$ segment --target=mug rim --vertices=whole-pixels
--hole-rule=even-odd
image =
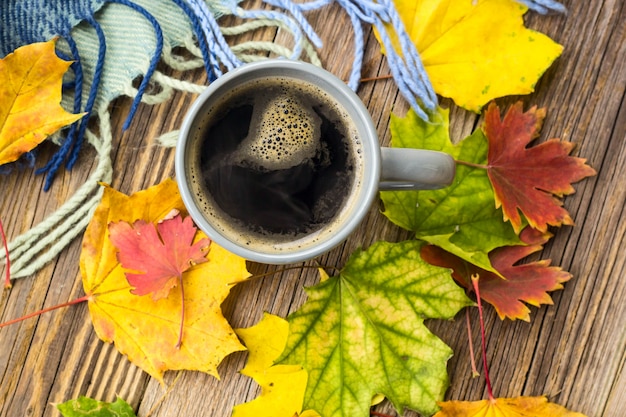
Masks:
[[[184,204],[195,223],[210,239],[227,250],[248,260],[270,264],[288,264],[309,260],[327,252],[341,243],[357,228],[369,210],[378,191],[381,168],[380,146],[375,126],[367,109],[357,94],[333,74],[313,64],[280,58],[264,60],[245,64],[226,73],[210,84],[194,101],[184,118],[177,143],[175,157],[175,172],[180,194]],[[252,249],[229,239],[218,228],[214,227],[197,205],[188,181],[185,163],[188,146],[192,137],[191,130],[206,104],[215,94],[240,78],[249,79],[261,78],[265,76],[289,76],[311,82],[310,78],[322,79],[325,86],[318,86],[341,104],[352,117],[357,116],[355,123],[359,132],[364,136],[360,138],[368,154],[364,156],[363,169],[359,194],[347,209],[348,213],[330,236],[314,244],[292,250],[265,252]]]

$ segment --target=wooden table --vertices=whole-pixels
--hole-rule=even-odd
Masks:
[[[566,198],[565,205],[575,219],[576,227],[562,227],[540,255],[574,274],[563,290],[552,293],[554,305],[531,309],[531,322],[500,321],[492,308],[486,308],[486,326],[491,374],[497,396],[546,395],[553,401],[592,417],[626,417],[626,210],[626,4],[621,0],[600,0],[588,2],[565,1],[570,14],[545,17],[530,13],[527,17],[528,26],[545,33],[566,47],[563,54],[541,79],[534,94],[522,98],[526,107],[537,103],[549,111],[539,140],[556,137],[577,143],[576,155],[586,158],[599,174],[576,185],[577,193]],[[93,330],[85,304],[50,313],[0,330],[0,417],[59,416],[53,405],[83,395],[110,402],[119,394],[137,410],[139,416],[229,416],[233,405],[255,398],[258,388],[253,381],[238,374],[246,359],[245,353],[232,354],[220,367],[221,381],[200,372],[167,372],[164,387],[127,361],[114,347],[99,341]],[[114,134],[112,187],[129,194],[174,176],[173,150],[154,146],[155,137],[178,128],[193,95],[177,94],[164,105],[142,106],[128,132],[121,133],[121,125],[129,107],[129,100],[117,100],[112,107]],[[94,151],[86,150],[73,172],[61,172],[50,192],[42,192],[43,177],[21,170],[0,178],[0,215],[10,240],[42,220],[70,196],[94,168]],[[65,302],[83,295],[79,270],[80,238],[76,239],[55,259],[34,276],[15,281],[12,289],[1,294],[0,317],[3,322],[42,308]],[[303,286],[317,282],[317,272],[306,270],[281,273],[237,286],[223,308],[233,327],[246,327],[257,323],[265,310],[284,317],[304,302]],[[449,362],[451,384],[446,399],[478,400],[487,397],[484,378],[471,378],[464,312],[453,322],[428,321],[428,327],[454,349],[455,355]],[[328,46],[320,54],[325,67],[341,77],[348,77],[352,43],[346,31],[334,29],[350,25],[338,6],[310,16]],[[321,257],[320,263],[342,266],[352,251],[380,240],[398,241],[411,237],[380,214],[379,208],[374,206],[360,228],[340,247]],[[363,83],[358,92],[372,114],[383,145],[390,142],[388,123],[391,110],[403,116],[408,107],[391,80]],[[468,135],[478,124],[480,116],[458,109],[445,99],[441,104],[451,108],[451,133],[458,140]],[[368,30],[363,76],[385,75],[389,72],[373,34]],[[253,274],[277,270],[274,266],[250,265]],[[471,310],[475,343],[478,347],[477,311]],[[199,72],[185,79],[203,81],[203,75]],[[389,404],[376,410],[394,415]],[[497,100],[506,107],[518,98]],[[44,152],[53,152],[52,145],[44,145]],[[271,39],[272,31],[261,35]]]

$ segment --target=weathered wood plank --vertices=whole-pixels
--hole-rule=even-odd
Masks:
[[[578,143],[575,153],[588,159],[599,175],[576,185],[577,193],[564,200],[577,225],[559,229],[541,254],[575,275],[562,291],[553,292],[554,306],[532,307],[531,323],[500,321],[491,308],[487,310],[488,355],[496,396],[546,395],[554,401],[591,416],[621,417],[625,401],[626,319],[625,303],[626,203],[626,63],[626,6],[619,0],[570,3],[568,16],[528,16],[528,25],[551,36],[566,47],[563,55],[538,83],[536,93],[521,98],[527,106],[537,104],[549,110],[540,140],[557,137]],[[254,382],[236,373],[245,364],[245,353],[232,354],[219,368],[222,380],[197,372],[169,372],[163,387],[128,362],[114,348],[99,341],[93,332],[86,305],[77,305],[0,330],[0,417],[27,416],[59,416],[51,404],[84,395],[112,401],[118,393],[140,411],[139,416],[228,416],[233,405],[254,398],[258,390]],[[129,130],[122,134],[121,125],[129,108],[129,100],[117,100],[112,107],[115,146],[113,187],[129,194],[174,175],[172,150],[155,147],[155,138],[178,127],[194,95],[177,93],[169,102],[155,106],[142,106]],[[95,152],[86,151],[72,172],[61,172],[50,193],[42,192],[43,179],[26,170],[0,177],[0,216],[11,239],[49,216],[87,177],[94,166]],[[35,276],[16,281],[11,291],[3,291],[0,301],[0,317],[2,321],[82,296],[78,265],[81,239],[77,240]],[[234,327],[250,326],[259,320],[265,310],[285,317],[305,301],[304,287],[318,282],[316,270],[281,272],[237,286],[224,305],[225,314]],[[464,312],[451,322],[427,321],[428,326],[456,351],[449,364],[451,385],[446,398],[474,400],[486,397],[484,378],[471,379]],[[337,6],[311,15],[311,22],[328,46],[319,54],[325,67],[346,79],[351,65],[352,43],[348,29],[349,21]],[[386,220],[375,205],[356,232],[344,244],[318,259],[321,265],[342,266],[352,251],[380,239],[398,241],[411,236]],[[402,116],[408,108],[390,79],[364,83],[358,92],[373,116],[382,144],[390,144],[388,123],[391,110]],[[388,75],[387,67],[372,33],[367,31],[363,76]],[[451,107],[451,129],[454,140],[462,139],[478,125],[480,117],[452,106],[448,99],[441,103]],[[474,346],[479,347],[477,311],[470,311]],[[254,274],[279,271],[277,266],[250,265]],[[253,39],[273,39],[275,30],[255,34]],[[203,75],[199,72],[184,78],[201,82]],[[381,405],[380,411],[393,413],[389,405]],[[43,154],[51,154],[52,146],[44,146]],[[516,99],[497,100],[502,106]]]

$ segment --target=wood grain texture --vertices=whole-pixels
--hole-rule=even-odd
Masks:
[[[576,155],[586,158],[599,174],[575,185],[577,192],[564,200],[577,226],[560,228],[540,255],[574,274],[563,290],[552,293],[554,305],[531,309],[531,322],[501,321],[490,307],[486,311],[487,351],[496,396],[547,395],[549,399],[591,417],[626,417],[626,263],[626,6],[623,0],[599,0],[590,2],[565,1],[570,11],[566,16],[527,16],[527,26],[545,33],[566,47],[563,54],[541,79],[532,95],[497,100],[504,107],[521,98],[527,107],[535,104],[548,109],[540,140],[556,137],[577,143]],[[77,305],[0,329],[0,417],[60,416],[52,404],[84,395],[111,402],[118,395],[129,401],[141,417],[198,416],[229,416],[233,405],[253,399],[259,390],[255,383],[237,372],[244,366],[246,355],[241,352],[229,356],[219,368],[221,380],[198,372],[167,372],[163,386],[132,365],[111,346],[100,341],[92,329],[86,305]],[[157,147],[155,138],[178,127],[195,96],[178,93],[164,105],[141,106],[128,132],[120,131],[131,102],[122,99],[112,103],[114,138],[112,187],[129,194],[174,176],[173,150]],[[43,178],[26,169],[0,177],[0,215],[9,238],[20,235],[59,207],[83,182],[95,166],[95,152],[86,149],[73,172],[61,171],[50,192],[43,192]],[[12,289],[0,297],[1,322],[82,296],[78,262],[81,242],[79,238],[34,276],[15,281]],[[247,327],[257,322],[265,311],[286,316],[305,301],[303,288],[318,281],[315,269],[280,272],[237,286],[222,307],[233,327]],[[427,321],[428,327],[454,349],[455,356],[448,362],[451,384],[446,399],[478,400],[487,396],[484,378],[471,378],[465,316],[463,312],[453,321]],[[325,67],[344,79],[349,75],[353,45],[348,17],[336,6],[310,15],[310,20],[326,44],[320,55]],[[351,252],[379,240],[400,241],[411,235],[389,223],[380,213],[380,205],[374,205],[358,230],[344,244],[316,260],[323,265],[342,266]],[[364,83],[358,91],[373,117],[382,145],[391,143],[388,125],[391,111],[402,116],[408,108],[391,80]],[[451,133],[456,141],[468,135],[480,122],[480,116],[460,110],[444,99],[441,104],[451,108]],[[388,68],[371,31],[367,33],[363,77],[389,74]],[[255,39],[287,38],[280,31],[270,30],[253,35]],[[479,344],[477,311],[470,311],[475,347]],[[254,264],[249,267],[254,274],[276,271],[278,267]],[[204,82],[204,74],[174,74],[189,81]],[[376,410],[394,415],[389,404],[382,404]],[[42,162],[55,146],[44,144]]]

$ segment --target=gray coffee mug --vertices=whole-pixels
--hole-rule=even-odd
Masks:
[[[197,99],[187,114],[182,126],[175,157],[176,177],[184,203],[196,224],[216,243],[233,253],[252,261],[274,264],[288,264],[311,259],[330,250],[345,240],[361,222],[372,204],[379,190],[413,190],[442,188],[452,183],[455,175],[455,162],[451,156],[441,152],[414,149],[380,148],[376,130],[367,110],[359,98],[344,82],[325,70],[307,63],[278,59],[246,64],[227,73],[212,83]],[[197,156],[198,142],[204,140],[198,132],[202,130],[206,114],[234,89],[270,77],[274,77],[312,84],[334,100],[351,122],[357,136],[350,146],[359,147],[353,152],[358,154],[359,162],[352,187],[347,192],[342,205],[333,219],[310,233],[283,237],[279,241],[268,239],[254,231],[248,231],[226,213],[214,214],[220,207],[207,209],[207,199],[211,200],[210,192],[197,181],[198,169],[192,167]],[[221,138],[208,138],[215,141]]]

